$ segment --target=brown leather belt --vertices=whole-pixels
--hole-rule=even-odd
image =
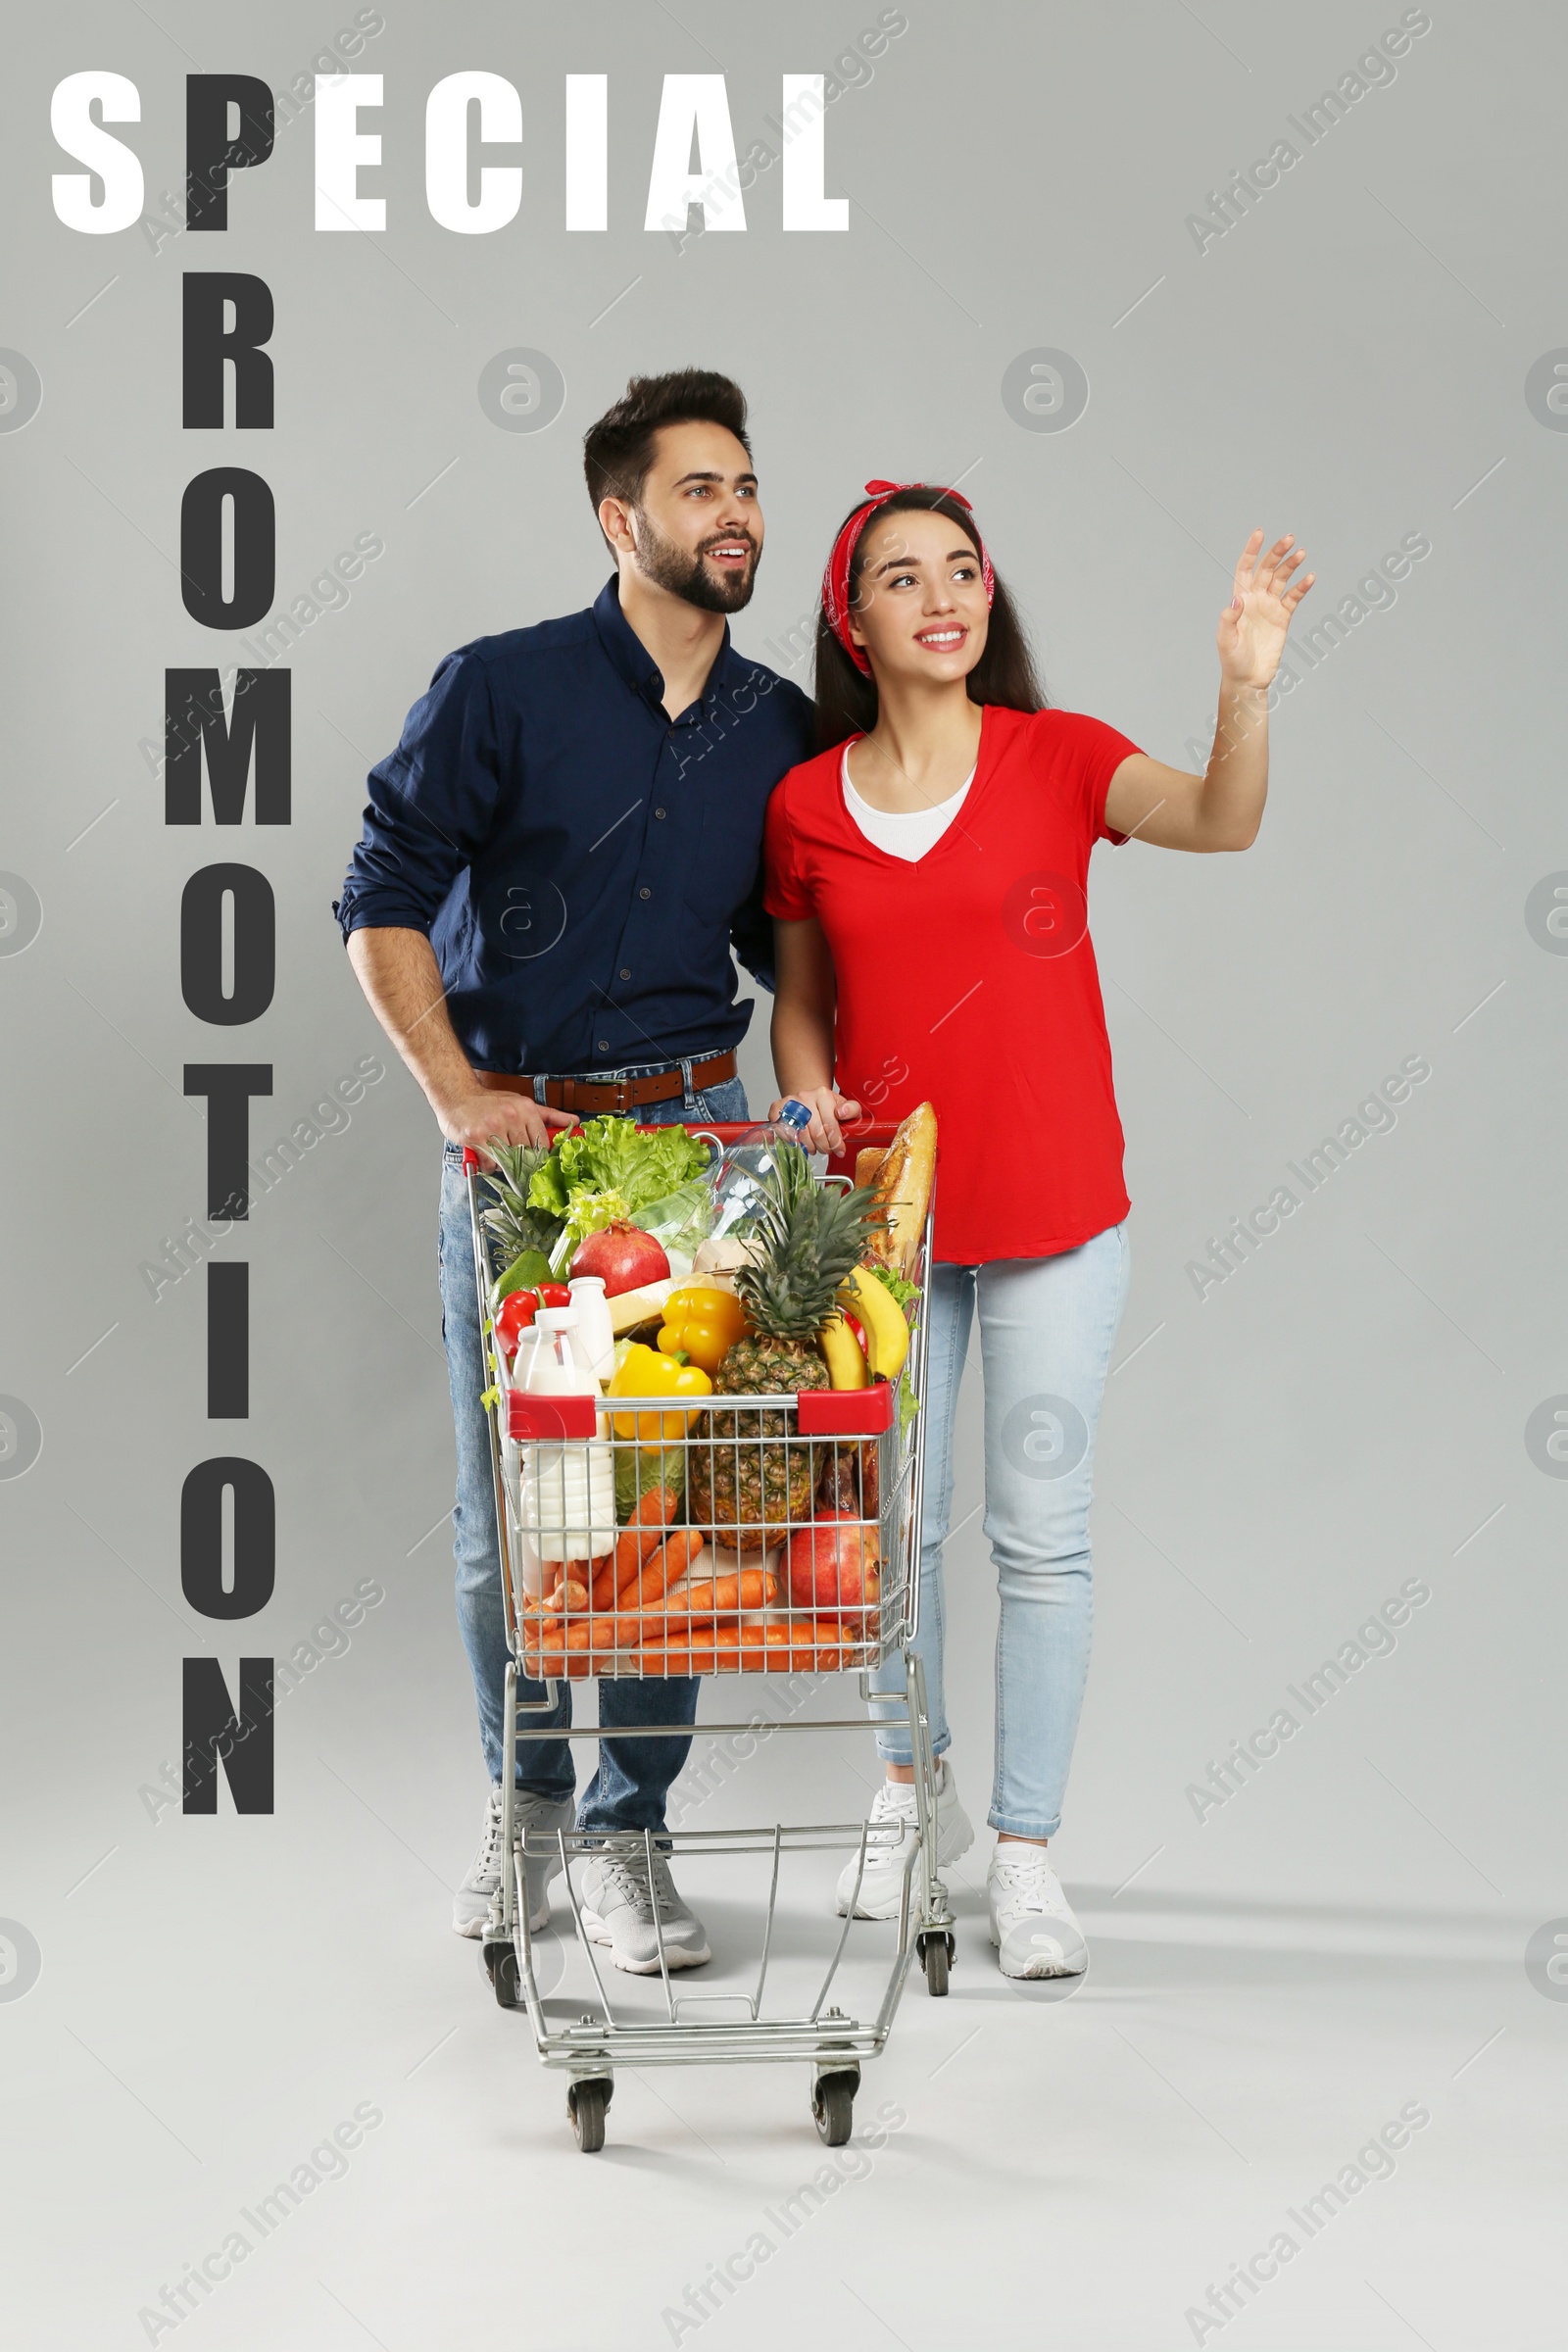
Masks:
[[[584,1115],[627,1112],[639,1106],[683,1098],[687,1088],[682,1068],[678,1066],[620,1081],[546,1077],[541,1098],[536,1080],[528,1075],[480,1070],[474,1074],[486,1089],[516,1092],[553,1107]],[[737,1056],[733,1050],[690,1065],[691,1090],[696,1094],[736,1077]]]

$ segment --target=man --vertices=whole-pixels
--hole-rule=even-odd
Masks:
[[[492,1788],[479,1851],[454,1901],[457,1933],[481,1936],[500,1871],[501,1773],[516,1768],[517,1818],[547,1835],[573,1825],[575,1781],[569,1741],[520,1741],[517,1759],[504,1757],[505,1629],[463,1150],[496,1138],[536,1145],[576,1118],[616,1111],[646,1123],[746,1117],[734,1050],[749,1022],[751,1001],[736,1002],[731,947],[768,986],[771,955],[760,874],[764,805],[775,782],[810,751],[810,704],[797,688],[733,651],[725,616],[749,603],[764,534],[741,391],[727,377],[694,369],[638,379],[584,437],[587,487],[617,570],[587,612],[475,640],[446,658],[407,718],[399,748],[371,771],[366,821],[337,912],[355,971],[381,1024],[423,1089],[444,1138],[439,1274],[457,1437],[456,1592]],[[582,1873],[586,1926],[624,1970],[657,1972],[660,1938],[671,1969],[710,1957],[704,1929],[677,1893],[666,1861],[596,1851]],[[662,1830],[666,1790],[690,1751],[689,1738],[607,1740],[575,1822],[585,1832]],[[610,1727],[694,1722],[698,1685],[691,1679],[602,1683],[599,1720]],[[546,1923],[552,1861],[528,1864],[529,1922]],[[569,1690],[531,1724],[569,1723]],[[522,1682],[518,1698],[543,1700],[541,1686]]]

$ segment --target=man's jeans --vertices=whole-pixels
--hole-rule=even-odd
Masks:
[[[1125,1222],[1059,1255],[967,1266],[940,1263],[933,1269],[927,1376],[920,1633],[915,1644],[924,1664],[934,1749],[949,1746],[943,1673],[945,1604],[942,1554],[950,1517],[954,1414],[977,1299],[984,1372],[985,1532],[991,1543],[1001,1602],[995,1665],[996,1720],[991,1827],[1024,1838],[1045,1838],[1057,1831],[1091,1652],[1092,1578],[1088,1520],[1096,1432],[1111,1349],[1128,1290],[1129,1253]],[[877,1738],[884,1761],[910,1762],[907,1719],[902,1705],[872,1708],[889,1726]],[[873,1689],[902,1690],[902,1669],[897,1662],[873,1675]],[[961,1605],[976,1605],[972,1588]]]
[[[440,1287],[456,1433],[458,1470],[454,1547],[458,1616],[475,1689],[482,1749],[490,1781],[501,1782],[504,1756],[504,1687],[508,1659],[489,1437],[481,1396],[484,1379],[468,1205],[461,1147],[444,1147],[440,1218]],[[679,1737],[608,1740],[601,1744],[599,1767],[578,1810],[580,1829],[662,1829],[667,1789],[686,1760],[692,1742]],[[600,1721],[608,1726],[694,1722],[699,1685],[695,1678],[673,1680],[606,1680],[599,1687]],[[556,1799],[575,1793],[575,1774],[568,1740],[519,1741],[516,1785]],[[742,1121],[748,1116],[743,1084],[737,1078],[694,1097],[695,1108],[676,1099],[638,1109],[638,1124]],[[524,1717],[525,1728],[569,1725],[571,1693],[567,1686],[553,1712]],[[518,1676],[518,1701],[542,1701],[545,1688]]]

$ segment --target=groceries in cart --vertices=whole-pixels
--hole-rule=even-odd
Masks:
[[[874,1660],[881,1641],[882,1570],[913,1399],[903,1380],[935,1156],[935,1116],[925,1104],[904,1122],[887,1152],[860,1153],[855,1183],[819,1182],[788,1120],[751,1132],[726,1151],[675,1127],[640,1135],[624,1121],[597,1120],[544,1152],[498,1146],[485,1225],[499,1255],[517,1246],[495,1285],[492,1328],[514,1445],[523,1667],[535,1677],[823,1669]],[[721,1241],[730,1265],[673,1275],[648,1277],[669,1251],[635,1215]],[[570,1281],[506,1288],[519,1260],[532,1273],[538,1253]],[[546,1399],[580,1397],[573,1424]],[[675,1198],[697,1186],[707,1206]]]
[[[880,1667],[878,1690],[903,1696],[913,1762],[917,1825],[848,1822],[614,1833],[537,1827],[508,1773],[500,1787],[499,1878],[483,1941],[483,1961],[502,2008],[525,2008],[541,2060],[564,2071],[579,2147],[601,2147],[616,2063],[799,2059],[812,2067],[811,2114],[825,2142],[847,2139],[861,2063],[883,2049],[911,1962],[934,1994],[946,1992],[956,1926],[930,1830],[938,1811],[937,1772],[919,1649],[921,1457],[936,1129],[924,1104],[847,1177],[817,1179],[788,1120],[724,1148],[718,1137],[659,1131],[668,1157],[657,1167],[621,1139],[566,1160],[493,1145],[498,1174],[481,1177],[474,1152],[465,1161],[490,1383],[491,1449],[507,1626],[503,1753],[548,1739],[693,1738],[688,1710],[649,1693],[660,1722],[563,1724],[560,1683],[575,1676],[667,1680],[732,1672],[815,1673]],[[666,1947],[661,1887],[669,1886],[662,1850],[754,1858],[768,1874],[760,1954],[751,1990],[676,1993],[682,1952]],[[851,1881],[837,1942],[813,1995],[778,1994],[768,1974],[782,1864],[839,1849]],[[647,1873],[664,2014],[616,2014],[596,1955],[602,1872]],[[873,2016],[830,2000],[866,1869],[896,1840],[905,1878],[885,1989]],[[547,2005],[535,1968],[535,1875],[552,1855],[559,1863],[598,2007]],[[790,1708],[779,1734],[844,1733],[853,1723]],[[662,1250],[668,1272],[649,1280],[649,1242]]]

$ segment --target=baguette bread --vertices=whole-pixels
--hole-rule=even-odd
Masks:
[[[909,1279],[917,1259],[934,1179],[938,1124],[930,1102],[921,1103],[901,1123],[873,1177],[875,1210],[881,1211],[885,1221],[873,1229],[866,1255]],[[857,1162],[857,1181],[862,1181],[859,1168],[868,1155],[862,1152]]]
[[[885,1155],[884,1150],[874,1147],[868,1147],[859,1151],[857,1156],[854,1181],[857,1189],[874,1185]]]

